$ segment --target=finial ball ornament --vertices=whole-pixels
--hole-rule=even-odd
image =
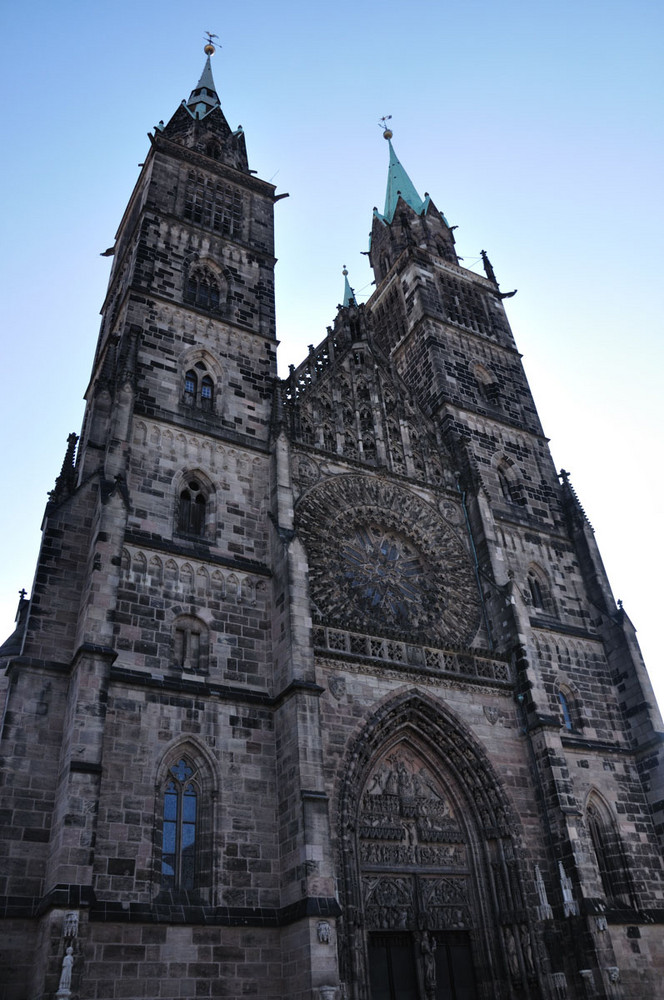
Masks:
[[[209,56],[212,56],[215,52],[216,51],[215,46],[210,43],[209,43],[205,45],[204,50],[205,54]]]
[[[385,129],[383,133],[383,138],[386,140],[390,140],[393,136],[393,132],[389,129]]]

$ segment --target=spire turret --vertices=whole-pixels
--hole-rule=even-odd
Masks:
[[[387,185],[383,218],[387,223],[391,223],[394,217],[399,196],[418,214],[425,212],[429,202],[428,194],[423,200],[419,195],[415,187],[397,156],[391,141],[392,134],[390,130],[385,130],[384,135],[388,142],[390,154]]]
[[[396,154],[392,144],[393,133],[387,126],[388,115],[381,120],[383,135],[389,146],[389,164],[384,213],[382,214],[374,207],[369,249],[370,262],[378,281],[382,281],[399,255],[408,246],[421,248],[426,247],[440,257],[457,263],[458,259],[454,250],[454,239],[452,231],[443,213],[438,210],[426,190],[422,199]]]
[[[192,115],[199,118],[203,118],[216,107],[221,106],[216,90],[211,67],[211,57],[215,51],[215,46],[208,42],[205,47],[206,61],[201,76],[197,85],[192,91],[186,105]]]

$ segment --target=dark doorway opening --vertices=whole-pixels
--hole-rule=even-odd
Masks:
[[[369,936],[369,964],[371,991],[371,1000],[456,1000],[476,1000],[477,996],[469,933],[461,932],[435,932],[427,936],[434,945],[433,956],[435,963],[435,983],[420,954],[422,950],[421,944],[416,935],[408,933],[374,933]],[[421,963],[421,973],[418,978],[418,963]]]

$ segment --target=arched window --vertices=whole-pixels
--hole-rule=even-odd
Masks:
[[[198,267],[190,271],[186,280],[184,298],[185,302],[205,311],[215,311],[219,309],[220,301],[220,295],[218,282],[208,268]]]
[[[196,373],[193,369],[191,369],[185,373],[185,380],[184,389],[186,402],[195,403],[197,397],[198,383],[198,379]]]
[[[213,383],[212,378],[208,375],[204,375],[201,381],[201,405],[203,409],[211,409],[213,401]]]
[[[497,406],[500,400],[500,390],[495,375],[484,365],[478,363],[473,366],[472,370],[476,382],[480,398],[484,400],[492,405]]]
[[[198,843],[199,801],[200,794],[194,765],[184,756],[170,767],[163,789],[163,818],[161,852],[161,883],[163,888],[175,890],[193,890],[196,884],[197,868],[196,859]]]
[[[206,495],[200,482],[192,478],[180,492],[177,523],[177,530],[184,534],[204,536],[205,532],[206,512]]]
[[[221,148],[218,142],[211,140],[206,143],[205,150],[206,155],[218,161],[221,157]]]
[[[534,607],[540,608],[544,606],[544,602],[541,587],[539,581],[534,573],[531,571],[528,575],[528,584],[530,593],[531,601]]]
[[[532,607],[538,610],[551,613],[554,609],[549,586],[545,575],[539,567],[532,566],[528,569],[527,578],[527,596]]]
[[[573,724],[569,698],[565,691],[559,690],[557,694],[563,720],[563,725],[568,731],[572,731],[574,728]]]
[[[512,505],[523,505],[524,501],[513,471],[506,461],[501,461],[498,466],[496,471],[501,495],[503,500]]]
[[[203,361],[197,361],[193,367],[186,371],[184,378],[183,397],[186,405],[209,411],[214,409],[214,381]]]
[[[586,821],[596,858],[603,891],[607,898],[625,905],[633,905],[634,901],[631,886],[631,880],[626,866],[624,852],[609,808],[597,793],[593,792],[589,798],[586,810]]]

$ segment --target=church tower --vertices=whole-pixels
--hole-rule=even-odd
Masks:
[[[273,204],[283,196],[249,169],[242,128],[232,131],[219,105],[208,44],[202,78],[166,125],[160,122],[118,232],[80,439],[72,435],[44,516],[43,539],[32,594],[19,607],[16,632],[3,646],[1,952],[5,1000],[260,996],[272,1000],[628,1000],[655,995],[664,969],[662,935],[663,727],[630,622],[613,597],[588,520],[566,473],[557,476],[502,303],[505,298],[485,252],[483,277],[458,263],[453,229],[427,193],[421,198],[391,144],[384,211],[374,210],[369,257],[377,285],[368,303],[359,305],[344,268],[344,297],[327,335],[283,381],[277,377],[274,305]]]

